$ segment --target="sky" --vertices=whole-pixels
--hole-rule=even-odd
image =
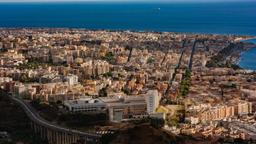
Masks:
[[[165,2],[207,2],[224,1],[226,2],[231,1],[229,2],[234,1],[256,1],[256,0],[0,0],[0,2],[68,2],[77,1],[94,2],[98,2],[96,1],[105,2],[134,2],[138,1],[151,2],[160,2],[158,1]]]

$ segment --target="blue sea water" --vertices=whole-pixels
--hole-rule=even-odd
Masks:
[[[99,29],[126,30],[157,31],[185,32],[204,33],[234,34],[255,35],[256,37],[256,1],[252,1],[250,2],[230,2],[180,3],[174,3],[168,2],[164,3],[130,2],[100,2],[88,2],[38,3],[0,3],[0,27],[65,27],[76,28]]]
[[[242,53],[240,58],[239,65],[243,68],[252,70],[256,71],[256,47],[254,48],[252,48],[247,51]],[[251,40],[246,40],[246,42],[248,42],[255,43],[256,45],[256,39],[249,39]]]

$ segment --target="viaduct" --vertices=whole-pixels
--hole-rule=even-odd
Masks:
[[[13,96],[9,96],[11,99],[21,106],[23,110],[24,110],[31,121],[31,127],[35,133],[39,135],[42,139],[48,141],[49,144],[100,144],[100,141],[101,135],[93,133],[88,133],[61,127],[57,125],[50,123],[39,116],[39,114],[28,104],[22,100]]]

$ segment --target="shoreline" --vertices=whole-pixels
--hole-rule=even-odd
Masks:
[[[240,53],[238,58],[237,59],[235,64],[239,66],[241,68],[245,70],[247,70],[251,71],[256,72],[256,69],[245,68],[240,65],[241,59],[243,54],[252,49],[256,49],[256,44],[255,47],[252,47],[244,51],[243,51]]]
[[[55,31],[57,32],[62,31],[66,31],[70,32],[74,31],[89,32],[115,32],[126,33],[124,32],[131,33],[154,34],[175,34],[194,35],[215,36],[219,36],[236,37],[233,42],[236,44],[241,43],[243,43],[244,47],[239,50],[234,51],[230,56],[230,60],[228,61],[232,64],[239,66],[241,69],[245,69],[241,67],[240,66],[239,64],[241,60],[241,55],[245,52],[252,48],[256,48],[256,44],[251,42],[247,42],[247,40],[249,40],[256,39],[256,36],[245,35],[229,34],[223,34],[201,33],[181,32],[171,32],[167,31],[163,32],[159,31],[150,31],[130,30],[121,30],[101,29],[96,29],[76,28],[58,28],[38,27],[23,27],[25,28],[14,27],[10,28],[0,27],[0,30],[5,30],[9,31],[22,30],[27,31],[25,30],[46,31]]]
[[[239,40],[238,41],[242,42],[255,39],[256,41],[256,36],[254,36],[250,38],[246,38]]]
[[[243,54],[252,49],[256,49],[256,43],[252,42],[248,42],[248,40],[256,40],[256,37],[252,38],[248,38],[243,40],[241,40],[241,42],[248,43],[252,43],[255,45],[249,48],[244,51],[241,52],[238,59],[237,64],[238,66],[242,68],[240,64],[241,60]],[[254,71],[255,73],[256,69],[252,69],[244,68],[242,69],[253,71]]]
[[[243,49],[242,48],[240,52],[237,52],[240,54],[235,54],[234,58],[233,62],[234,60],[234,64],[245,70],[254,71],[256,71],[256,69],[254,70],[255,69],[250,69],[241,67],[240,63],[241,61],[242,55],[248,51],[252,49],[256,49],[256,44],[255,43],[243,42],[244,40],[241,40],[243,41],[239,41],[245,44],[254,44],[251,46],[244,46]],[[250,38],[252,39],[256,39],[254,38]],[[246,40],[250,40],[250,39],[246,39]]]
[[[115,32],[127,32],[144,33],[158,33],[162,34],[163,33],[178,34],[182,34],[199,35],[216,35],[229,36],[246,37],[248,38],[243,38],[236,40],[238,41],[242,41],[252,39],[256,39],[256,35],[232,33],[216,33],[198,32],[188,32],[176,31],[178,32],[172,31],[164,31],[150,30],[146,30],[122,29],[112,29],[102,28],[104,29],[98,28],[91,28],[73,27],[0,27],[0,30],[27,30],[25,29],[32,30],[73,30],[90,31],[98,31]]]

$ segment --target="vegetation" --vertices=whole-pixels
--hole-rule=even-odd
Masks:
[[[106,122],[107,118],[107,115],[105,113],[93,114],[74,113],[65,113],[67,114],[62,114],[58,117],[58,121],[63,122],[68,126],[73,127],[89,126],[95,124],[103,122]]]
[[[26,63],[24,63],[18,66],[20,67],[17,68],[22,69],[36,69],[40,67],[40,66],[44,66],[47,64],[40,63],[36,61],[30,61]]]
[[[24,63],[18,66],[19,69],[36,69],[40,67],[55,66],[67,66],[66,62],[58,64],[54,64],[50,61],[51,62],[40,62],[36,60],[30,60],[26,63]]]
[[[166,122],[168,126],[177,126],[177,125],[179,121],[178,117],[174,116],[172,117],[168,117],[166,118]]]
[[[107,87],[105,87],[99,90],[99,97],[107,97],[108,95],[107,91]]]
[[[31,100],[31,105],[37,110],[38,110],[40,115],[45,119],[49,121],[56,121],[58,118],[60,114],[58,106],[61,104],[54,103],[46,104],[47,103],[42,103],[40,99],[36,99],[32,101]]]
[[[70,127],[75,127],[88,126],[99,123],[106,122],[107,118],[107,116],[105,113],[93,114],[75,113],[64,112],[60,112],[59,108],[58,108],[61,104],[60,102],[47,104],[41,102],[40,99],[36,99],[32,101],[31,100],[31,105],[37,110],[38,110],[40,115],[47,120],[50,121],[58,122],[59,124],[63,124]]]
[[[125,94],[128,95],[130,94],[130,91],[125,87],[120,90]]]
[[[113,75],[113,73],[112,72],[108,72],[102,75],[105,77],[112,77]]]
[[[20,77],[19,81],[23,83],[29,83],[38,82],[39,80],[35,78],[31,78],[26,75],[24,75]]]
[[[39,99],[35,99],[30,102],[33,107],[38,110],[42,109],[41,100]]]
[[[103,56],[103,59],[109,62],[113,60],[114,58],[114,54],[112,52],[108,52],[105,56],[104,58]]]
[[[238,65],[234,64],[229,61],[226,60],[226,58],[236,51],[241,51],[243,48],[243,44],[241,43],[231,43],[230,45],[223,49],[216,55],[212,57],[208,62],[207,60],[206,66],[209,67],[225,67],[232,68],[236,70],[236,69],[240,69],[240,67]]]
[[[115,133],[113,134],[105,134],[101,137],[100,142],[101,140],[101,144],[108,144],[118,135]]]
[[[234,69],[235,70],[242,69],[239,65],[235,64],[231,64],[230,68]]]
[[[179,96],[183,97],[187,95],[189,91],[189,87],[191,86],[191,71],[188,69],[186,69],[185,74],[184,74],[181,82]]]
[[[0,123],[0,131],[4,131],[8,132],[12,141],[10,142],[3,142],[3,144],[13,144],[17,143],[32,144],[47,144],[47,142],[43,140],[38,136],[34,134],[30,127],[29,119],[28,118],[21,108],[14,103],[8,98],[6,93],[2,91],[0,91],[0,116],[1,114]],[[0,143],[1,144],[1,140]]]
[[[152,57],[149,57],[147,60],[148,65],[150,63],[156,62],[154,61],[156,60]]]
[[[236,88],[238,86],[234,83],[226,83],[228,84],[223,84],[219,87],[223,88],[227,88],[225,89],[232,88]]]
[[[164,119],[156,118],[150,118],[150,125],[153,127],[158,129],[163,127],[165,123]]]
[[[138,125],[124,129],[119,130],[113,140],[108,143],[113,144],[170,144],[174,143],[175,136],[172,135],[167,133],[161,129],[157,129],[153,127],[148,124],[140,124]]]
[[[132,123],[136,125],[138,125],[148,123],[150,122],[150,118],[148,117],[146,117],[141,119],[135,120],[133,120]]]

